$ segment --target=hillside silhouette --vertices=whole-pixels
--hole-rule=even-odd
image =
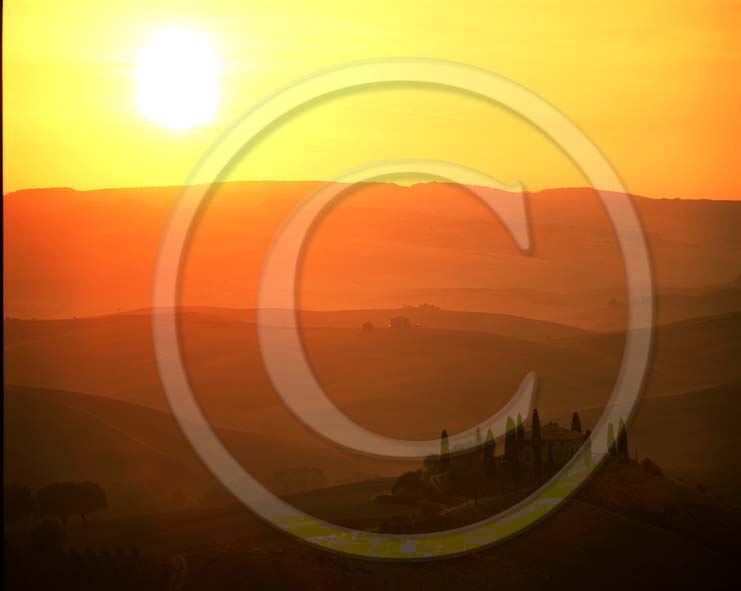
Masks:
[[[654,476],[635,464],[610,463],[586,487],[548,520],[503,544],[452,560],[410,564],[352,560],[318,550],[272,529],[243,508],[171,513],[106,521],[103,527],[69,527],[65,546],[74,550],[84,544],[99,556],[114,555],[109,549],[134,544],[150,570],[169,563],[176,555],[186,565],[188,589],[230,588],[238,585],[285,590],[322,585],[325,589],[364,589],[416,587],[435,590],[480,588],[482,572],[495,577],[498,584],[538,590],[546,586],[588,588],[598,580],[601,588],[620,589],[638,580],[645,586],[715,589],[724,589],[735,571],[735,557],[739,548],[737,514],[703,494],[677,484],[663,476]],[[392,518],[393,512],[370,501],[374,494],[392,484],[387,480],[335,487],[291,497],[291,503],[349,527],[369,527]]]

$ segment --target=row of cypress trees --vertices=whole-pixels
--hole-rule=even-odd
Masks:
[[[508,417],[504,446],[504,457],[511,470],[514,483],[519,485],[520,477],[520,454],[525,438],[525,430],[522,417],[518,414],[516,423],[512,417]],[[544,472],[551,472],[555,467],[552,446],[548,444],[546,466],[543,465],[541,423],[538,410],[534,408],[531,423],[531,443],[533,450],[533,468],[535,480],[542,480]],[[491,431],[488,430],[486,440],[482,443],[481,432],[477,428],[476,435],[476,443],[483,451],[483,468],[486,476],[491,477],[496,474],[496,442]],[[615,438],[613,425],[609,424],[608,435],[608,447],[610,454],[628,458],[628,444],[626,427],[621,419],[618,430],[618,437]],[[449,462],[450,449],[447,431],[443,430],[441,434],[441,461],[444,465]],[[571,419],[571,431],[582,433],[582,428],[581,420],[578,412],[573,412]],[[589,438],[590,432],[586,431],[585,437]]]

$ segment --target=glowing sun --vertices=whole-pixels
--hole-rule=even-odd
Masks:
[[[220,70],[220,63],[207,38],[199,32],[181,28],[168,28],[155,33],[139,53],[135,73],[137,83],[136,104],[147,119],[165,128],[181,130],[208,124],[213,118],[218,104],[219,94],[218,81]]]

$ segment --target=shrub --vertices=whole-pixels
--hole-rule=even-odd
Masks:
[[[663,472],[658,465],[648,458],[644,458],[641,462],[641,467],[647,472],[655,476],[663,476]]]
[[[3,488],[3,494],[4,516],[7,523],[12,524],[16,523],[26,516],[36,513],[36,504],[31,489],[28,487],[15,485],[11,485]]]

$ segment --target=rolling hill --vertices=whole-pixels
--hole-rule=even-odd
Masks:
[[[171,415],[141,406],[104,398],[63,391],[6,386],[4,397],[6,443],[4,449],[4,480],[6,484],[23,484],[36,488],[53,482],[73,480],[94,480],[106,489],[113,514],[148,513],[230,505],[233,501],[196,455]],[[312,467],[321,470],[330,482],[398,473],[400,465],[382,464],[366,458],[352,457],[345,452],[306,437],[298,444],[275,435],[217,429],[219,438],[231,453],[254,475],[278,493],[291,492],[281,489],[282,482],[276,480],[276,472]]]
[[[366,427],[398,437],[419,438],[436,437],[443,427],[456,431],[484,418],[503,406],[528,371],[535,370],[540,378],[536,402],[542,413],[555,417],[579,408],[599,407],[609,396],[621,359],[624,335],[620,332],[597,335],[549,324],[498,316],[460,314],[424,309],[418,315],[426,325],[405,331],[386,329],[381,321],[397,311],[309,314],[310,324],[301,328],[304,344],[312,369],[335,403]],[[6,320],[4,350],[7,384],[89,393],[164,410],[168,409],[154,362],[149,315],[133,314],[69,320]],[[239,430],[296,435],[301,430],[274,391],[261,360],[255,328],[245,311],[210,311],[185,313],[180,317],[181,341],[190,379],[205,412],[215,424]],[[740,377],[737,362],[741,349],[738,313],[684,321],[659,327],[645,393],[647,397],[671,395],[728,383]],[[377,330],[361,331],[358,320],[379,317]],[[437,322],[439,326],[463,326],[462,330],[427,328]],[[474,319],[480,330],[469,330]]]
[[[567,416],[579,409],[588,427],[608,397],[622,352],[622,334],[591,334],[551,325],[494,316],[449,313],[428,308],[416,311],[419,319],[442,326],[481,320],[480,331],[421,327],[402,331],[380,327],[366,332],[355,323],[365,318],[382,319],[386,311],[308,314],[302,334],[312,368],[334,402],[353,419],[371,430],[403,438],[435,438],[444,427],[453,433],[483,419],[505,403],[527,370],[535,369],[540,377],[536,403],[544,420]],[[83,475],[73,468],[89,466],[107,482],[123,480],[130,470],[140,480],[171,473],[171,483],[183,480],[177,473],[194,474],[213,484],[197,461],[170,414],[153,359],[149,316],[143,313],[92,318],[42,321],[6,320],[5,361],[7,429],[18,439],[7,451],[17,479],[30,482]],[[660,327],[646,391],[631,431],[632,447],[660,464],[669,473],[730,498],[739,498],[733,437],[738,420],[739,314],[689,320]],[[330,482],[396,474],[405,464],[358,456],[313,435],[292,415],[274,391],[261,362],[255,330],[247,311],[199,310],[181,315],[181,336],[188,373],[203,409],[231,451],[262,478],[270,479],[276,470],[308,465],[322,469]],[[533,327],[537,338],[517,339],[512,333]],[[22,461],[25,446],[43,458],[32,462]],[[272,450],[269,467],[263,462],[265,449]]]
[[[709,495],[719,495],[741,508],[741,475],[738,470],[741,460],[741,449],[736,443],[741,417],[741,381],[679,395],[642,399],[637,412],[629,427],[629,442],[633,453],[637,452],[641,458],[648,457],[659,465],[664,472],[689,484],[706,488]],[[600,413],[601,409],[586,409],[579,411],[585,429],[592,426]],[[568,417],[563,417],[564,424]]]
[[[555,345],[574,333],[572,329],[558,330],[565,337],[554,340],[541,337],[535,341],[490,332],[420,328],[403,331],[381,328],[368,332],[356,327],[311,326],[301,329],[307,355],[314,372],[336,404],[366,426],[390,434],[412,438],[438,437],[443,424],[454,431],[491,415],[509,399],[526,373],[533,369],[540,374],[539,403],[544,409],[566,410],[597,405],[606,400],[619,359]],[[109,397],[163,410],[168,409],[154,360],[149,315],[124,315],[73,320],[36,321],[6,320],[5,364],[7,384],[74,391]],[[181,341],[189,376],[203,409],[215,424],[240,430],[293,433],[295,422],[272,387],[262,363],[254,325],[211,314],[185,314],[180,317]],[[511,327],[528,331],[535,321],[506,320]],[[545,334],[553,334],[553,325],[534,325]],[[562,372],[564,366],[572,366],[574,371]]]
[[[580,292],[568,292],[539,291],[528,289],[433,288],[425,288],[389,294],[389,300],[393,302],[404,302],[419,301],[438,305],[450,310],[466,310],[505,314],[554,322],[590,331],[609,332],[624,330],[627,322],[626,296],[623,289],[610,288]],[[658,288],[654,298],[656,303],[654,323],[658,325],[670,324],[684,320],[741,311],[741,277],[732,282],[696,288]]]
[[[361,183],[323,217],[302,255],[300,305],[306,309],[390,308],[427,302],[449,308],[523,315],[523,309],[500,305],[487,294],[518,290],[548,294],[582,294],[580,308],[564,310],[557,297],[530,308],[532,317],[559,323],[566,312],[590,329],[595,323],[578,315],[606,306],[610,299],[624,300],[624,267],[612,226],[594,192],[586,188],[556,189],[527,195],[534,247],[528,257],[519,251],[500,222],[463,188],[443,183],[424,183],[408,187],[385,183]],[[37,189],[7,194],[3,201],[5,221],[5,314],[29,318],[84,316],[148,307],[151,300],[151,284],[159,239],[179,188],[112,189],[83,192],[70,189]],[[218,185],[197,225],[184,270],[182,297],[185,305],[236,308],[254,308],[259,271],[269,244],[284,218],[319,183],[255,182]],[[689,289],[732,282],[741,272],[741,246],[737,229],[741,223],[741,203],[728,201],[649,199],[631,195],[647,237],[658,290]],[[419,290],[458,290],[454,301]],[[609,329],[620,328],[610,316]],[[681,319],[671,313],[666,321]],[[700,303],[699,313],[709,313]]]

